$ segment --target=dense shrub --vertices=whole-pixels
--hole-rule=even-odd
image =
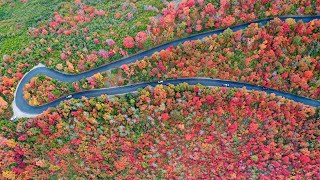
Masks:
[[[51,18],[42,19],[30,25],[28,32],[30,36],[27,38],[13,39],[11,44],[22,44],[16,41],[29,39],[29,43],[23,43],[20,51],[11,53],[11,60],[3,63],[0,67],[0,88],[5,96],[7,96],[6,103],[11,104],[13,97],[13,93],[20,77],[34,66],[40,62],[51,68],[70,73],[76,73],[88,70],[136,52],[143,48],[148,49],[155,45],[197,32],[224,27],[267,17],[277,16],[289,14],[304,14],[306,15],[319,13],[319,3],[314,1],[301,1],[289,0],[281,1],[275,0],[262,2],[257,0],[247,1],[206,1],[200,0],[196,1],[192,0],[175,1],[160,3],[156,0],[129,1],[121,0],[119,1],[107,1],[103,3],[98,3],[91,1],[77,1],[60,3],[52,14]],[[145,32],[147,35],[147,39],[144,43],[137,41],[135,48],[126,48],[123,43],[124,38],[128,36],[134,37]],[[108,52],[108,55],[99,56],[99,50],[104,50]],[[14,83],[9,86],[4,86],[6,78]],[[114,39],[111,47],[107,40]],[[1,114],[0,116],[8,116]]]
[[[135,96],[128,95],[124,97],[111,97],[103,96],[92,99],[72,100],[62,103],[58,108],[49,110],[38,117],[18,123],[14,135],[10,137],[1,137],[0,155],[0,177],[29,179],[30,178],[81,178],[144,179],[183,179],[246,178],[274,179],[307,178],[317,177],[318,173],[320,151],[319,142],[319,127],[320,119],[315,119],[315,109],[265,93],[243,89],[209,88],[182,84],[177,86],[159,86],[142,90]]]
[[[127,82],[132,83],[136,82],[155,81],[159,79],[168,79],[182,77],[208,77],[249,83],[268,87],[316,99],[320,99],[320,65],[319,61],[320,57],[316,51],[320,48],[317,41],[319,35],[320,21],[316,20],[309,23],[296,22],[292,19],[288,19],[284,22],[277,19],[272,21],[264,27],[260,27],[254,24],[243,30],[235,32],[228,30],[221,34],[206,38],[202,40],[187,42],[176,48],[172,47],[154,54],[150,57],[145,58],[129,65],[124,65],[112,74],[102,74],[104,81],[99,81],[98,87],[107,87],[117,85],[122,85]],[[45,87],[53,85],[53,82],[47,82],[51,79],[46,79],[45,81],[41,81],[36,85],[25,89],[26,93],[30,94],[28,101],[32,97],[38,99],[42,102],[47,102],[51,100],[39,94],[48,94],[48,91],[44,91]],[[75,91],[66,90],[61,92],[60,96],[55,96],[56,99],[61,96]],[[64,87],[71,84],[59,82],[58,87]]]

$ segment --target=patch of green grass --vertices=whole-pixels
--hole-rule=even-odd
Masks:
[[[16,126],[18,122],[26,120],[24,119],[26,118],[20,119],[19,120],[14,122],[7,119],[4,119],[0,118],[0,133],[1,131],[0,136],[1,134],[3,135],[7,135],[13,132],[15,132]]]
[[[39,22],[44,21],[49,19],[54,11],[58,9],[60,4],[66,1],[58,0],[52,0],[48,1],[42,0],[34,0],[27,3],[22,3],[17,0],[14,1],[1,4],[0,2],[0,55],[6,54],[10,54],[19,50],[29,43],[27,42],[31,41],[31,37],[28,34],[28,27],[35,27]]]
[[[18,50],[28,42],[29,38],[27,36],[21,35],[16,35],[11,37],[5,38],[4,38],[1,40],[1,44],[0,49],[1,53],[6,54],[11,53]]]

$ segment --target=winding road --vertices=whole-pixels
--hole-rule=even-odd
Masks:
[[[153,53],[158,52],[171,46],[176,46],[185,42],[188,41],[201,39],[208,36],[221,33],[227,28],[220,29],[194,35],[167,43],[136,54],[129,57],[126,57],[94,69],[74,75],[70,74],[67,74],[50,69],[44,66],[35,67],[27,73],[24,76],[19,82],[15,92],[15,97],[13,103],[14,115],[18,117],[32,117],[42,113],[49,108],[58,106],[60,102],[65,100],[67,98],[62,97],[50,103],[39,106],[31,106],[23,97],[23,87],[29,82],[32,77],[42,74],[57,80],[65,82],[73,82],[78,81],[84,78],[90,77],[97,73],[106,71],[120,67],[125,64],[129,64],[142,59],[147,56],[151,56]],[[231,88],[240,88],[244,87],[249,90],[255,90],[264,91],[268,93],[272,93],[303,104],[316,107],[320,107],[320,101],[272,89],[264,89],[260,86],[245,83],[228,81],[218,79],[200,78],[180,78],[182,79],[166,80],[162,83],[167,84],[174,84],[174,85],[185,82],[191,85],[200,84],[207,86],[216,86],[220,87],[224,84],[229,84]],[[81,98],[82,96],[89,97],[95,97],[104,94],[112,95],[123,94],[134,92],[141,88],[148,86],[156,86],[158,82],[146,82],[119,87],[105,88],[74,93],[72,98]],[[258,23],[262,26],[265,25],[274,18],[268,18],[266,19],[258,20],[228,28],[234,31],[246,28],[250,23]],[[278,17],[279,19],[284,20],[288,18],[291,18],[297,21],[301,20],[304,22],[309,22],[315,19],[319,19],[320,15],[314,16],[288,16]]]

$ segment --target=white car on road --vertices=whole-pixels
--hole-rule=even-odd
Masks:
[[[67,97],[66,95],[66,99],[68,99],[72,98],[72,95],[68,95]]]
[[[17,118],[18,117],[14,116],[9,119],[12,121],[13,121],[17,119]]]

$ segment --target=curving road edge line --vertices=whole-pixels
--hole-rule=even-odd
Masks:
[[[60,102],[65,100],[65,96],[55,100],[55,101],[39,106],[30,106],[23,97],[23,88],[25,84],[29,82],[31,78],[37,75],[42,74],[64,82],[72,82],[77,81],[83,78],[90,77],[97,73],[120,67],[122,65],[132,63],[147,56],[151,56],[153,53],[158,52],[171,46],[176,46],[187,41],[203,39],[208,36],[221,33],[228,28],[234,31],[240,30],[245,28],[252,23],[258,23],[263,26],[264,25],[274,18],[268,18],[266,19],[258,20],[230,27],[206,32],[194,35],[163,44],[148,50],[121,59],[88,71],[73,75],[60,72],[50,69],[41,64],[38,65],[25,74],[18,84],[14,95],[14,99],[12,105],[15,117],[34,117],[51,107],[56,107]],[[255,90],[264,91],[268,93],[273,93],[278,96],[282,96],[288,99],[311,106],[318,107],[320,106],[320,101],[272,89],[263,89],[262,87],[246,83],[235,82],[217,79],[201,78],[180,78],[182,79],[169,80],[165,80],[164,83],[177,84],[185,82],[191,85],[200,84],[207,86],[222,86],[229,83],[230,87],[240,88],[244,87],[249,90]],[[146,83],[141,83],[124,86],[121,87],[105,88],[94,90],[73,93],[73,98],[81,98],[82,96],[91,97],[95,97],[103,94],[116,95],[130,93],[137,91],[139,88],[143,88],[147,86],[153,86],[157,85],[157,82],[144,82]],[[313,16],[289,16],[277,17],[282,20],[289,18],[295,19],[296,21],[301,20],[304,22],[309,22],[315,19],[319,19],[320,15]]]

